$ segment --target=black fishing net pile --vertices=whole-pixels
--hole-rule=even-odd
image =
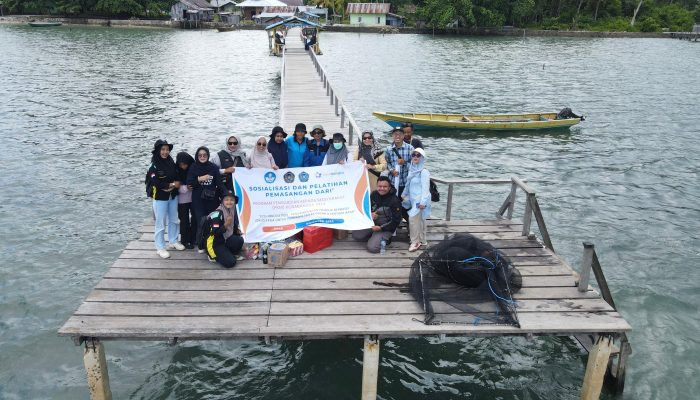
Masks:
[[[429,324],[453,323],[458,324],[499,324],[519,326],[516,310],[516,304],[511,296],[523,286],[520,273],[501,252],[486,242],[468,234],[456,234],[443,241],[430,247],[414,261],[410,276],[410,285],[412,294],[425,311],[424,323]]]

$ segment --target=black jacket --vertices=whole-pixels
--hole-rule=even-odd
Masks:
[[[170,184],[179,180],[179,176],[177,168],[172,158],[163,159],[157,154],[153,159],[150,167],[148,171],[148,177],[151,188],[151,193],[148,194],[152,199],[159,200],[169,200],[177,196],[178,190],[173,188],[170,192],[164,190],[170,189]]]
[[[225,190],[218,167],[209,161],[205,163],[196,162],[190,166],[188,173],[187,184],[192,186],[193,190],[192,196],[194,202],[196,198],[207,201],[217,202],[220,195]],[[198,182],[198,176],[210,175],[213,178],[208,181],[202,182]],[[210,192],[214,192],[213,198],[211,197]]]
[[[397,196],[394,188],[391,188],[389,192],[386,195],[382,196],[377,191],[373,191],[370,196],[371,207],[372,211],[378,213],[378,218],[374,221],[376,225],[380,226],[384,232],[394,232],[398,226],[402,218],[401,209],[401,202]]]

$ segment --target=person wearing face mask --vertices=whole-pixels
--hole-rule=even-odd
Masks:
[[[282,127],[281,126],[274,127],[270,136],[270,140],[268,143],[268,150],[270,154],[272,154],[275,163],[278,167],[282,169],[287,168],[288,164],[288,149],[286,144],[284,140],[287,136]]]
[[[198,237],[197,232],[202,221],[207,215],[218,207],[219,203],[219,191],[223,192],[227,191],[222,182],[218,167],[209,161],[210,154],[207,147],[202,146],[198,148],[195,154],[195,162],[188,170],[187,184],[192,187],[192,207],[195,220],[195,237]],[[205,249],[200,247],[200,253]]]
[[[384,154],[384,149],[376,142],[372,131],[364,131],[361,136],[361,142],[358,147],[358,151],[353,155],[353,160],[364,160],[366,168],[369,172],[368,176],[370,184],[370,190],[373,191],[377,189],[377,180],[380,175],[386,168],[386,160]]]
[[[147,175],[151,189],[150,196],[153,200],[152,205],[155,218],[155,245],[158,256],[165,259],[170,257],[168,250],[185,250],[184,246],[178,242],[179,228],[177,193],[180,183],[177,166],[170,155],[173,145],[159,139],[155,143],[152,152],[151,165]],[[165,239],[165,228],[166,220],[168,225],[168,239],[169,243],[166,248]]]
[[[312,129],[311,134],[311,138],[307,140],[307,149],[304,158],[304,167],[310,167],[322,165],[326,154],[331,144],[324,138],[326,135],[322,125],[315,125]]]
[[[248,168],[263,168],[276,170],[279,169],[274,160],[273,156],[268,152],[267,147],[267,139],[263,136],[259,136],[257,140],[256,139],[256,144],[249,157],[248,162],[249,165]]]
[[[340,164],[344,164],[349,161],[349,156],[348,151],[346,145],[345,146],[346,141],[342,133],[333,133],[332,144],[329,148],[323,161],[322,165]]]
[[[419,148],[412,151],[410,164],[404,191],[402,195],[403,207],[408,210],[409,222],[410,245],[408,251],[413,252],[417,250],[422,246],[427,246],[427,241],[426,237],[427,229],[426,219],[430,217],[431,210],[430,175],[428,170],[424,168],[426,158],[424,149]]]
[[[236,136],[231,135],[226,139],[226,143],[221,151],[213,154],[210,161],[219,168],[223,183],[228,190],[233,190],[233,179],[232,175],[234,172],[236,167],[245,167],[247,162],[247,157],[245,151],[242,150],[242,144]]]

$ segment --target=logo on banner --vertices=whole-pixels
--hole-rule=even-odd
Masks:
[[[318,179],[322,177],[324,175],[320,172],[316,172],[315,177]]]
[[[270,184],[275,182],[276,178],[276,176],[274,172],[270,171],[271,172],[267,172],[264,176],[265,182]]]
[[[299,175],[299,180],[302,182],[307,182],[309,178],[309,174],[305,172],[301,172]]]
[[[292,183],[294,182],[295,174],[290,171],[286,172],[283,177],[285,182],[288,183]]]

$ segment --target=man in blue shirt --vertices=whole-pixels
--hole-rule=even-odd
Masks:
[[[311,137],[307,141],[307,150],[304,159],[304,167],[310,167],[322,165],[326,154],[329,148],[330,144],[327,140],[323,138],[326,135],[322,125],[316,125],[312,127]]]
[[[305,136],[307,132],[305,124],[299,123],[295,125],[295,130],[293,135],[285,139],[288,151],[288,168],[303,167],[304,156],[307,149],[307,144]]]

